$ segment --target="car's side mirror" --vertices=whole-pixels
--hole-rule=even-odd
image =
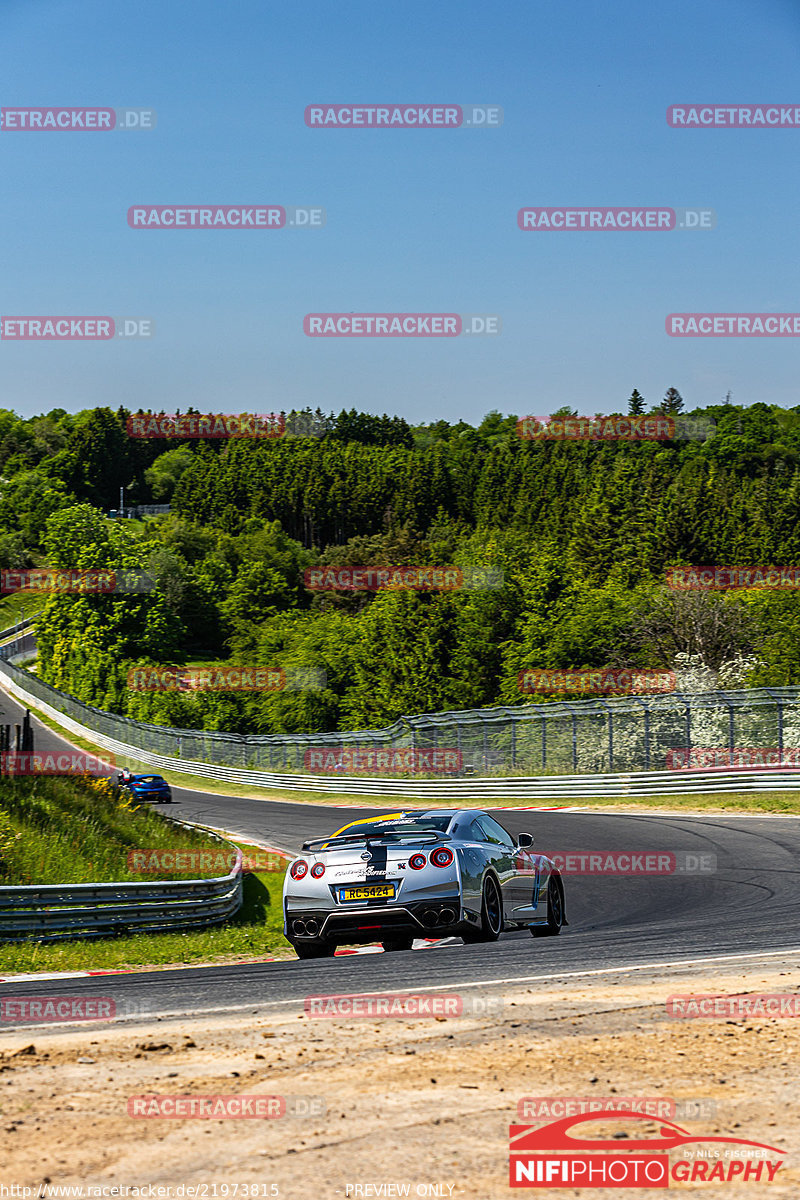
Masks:
[[[528,833],[520,833],[517,837],[517,843],[519,847],[529,847],[533,845],[534,839],[532,835]]]

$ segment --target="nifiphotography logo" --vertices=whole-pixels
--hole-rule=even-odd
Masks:
[[[772,1183],[785,1158],[785,1151],[765,1144],[732,1137],[694,1135],[672,1122],[660,1118],[656,1135],[646,1133],[645,1126],[653,1124],[653,1116],[610,1108],[600,1112],[568,1116],[539,1127],[528,1125],[510,1125],[509,1185],[513,1187],[564,1188],[668,1188],[671,1182],[733,1182]],[[612,1137],[601,1138],[572,1133],[575,1126],[592,1124],[601,1120],[606,1124],[623,1125],[624,1148]]]

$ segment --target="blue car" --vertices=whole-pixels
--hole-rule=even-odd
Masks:
[[[151,774],[130,775],[126,780],[123,776],[118,777],[120,785],[130,791],[134,797],[138,800],[160,803],[172,803],[172,795],[170,786],[164,778],[159,775]]]

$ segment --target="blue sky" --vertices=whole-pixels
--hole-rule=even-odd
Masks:
[[[363,2],[285,4],[267,0],[117,4],[0,0],[0,102],[4,107],[100,105],[154,108],[158,128],[143,133],[0,133],[0,290],[2,315],[149,315],[157,327],[153,340],[103,343],[0,342],[1,405],[25,413],[99,405],[234,412],[306,406],[396,413],[410,420],[478,420],[486,411],[544,414],[567,402],[586,415],[620,407],[635,385],[652,404],[672,385],[691,406],[719,402],[730,388],[737,403],[799,404],[797,339],[673,339],[663,323],[669,312],[798,312],[798,130],[670,130],[665,108],[679,102],[798,103],[799,0],[742,0],[549,4],[540,0]],[[515,223],[519,207],[539,205],[695,205],[715,209],[719,223],[712,232],[523,234]],[[311,130],[303,122],[306,104],[352,102],[484,103],[503,107],[504,125],[494,130]],[[304,314],[324,311],[497,313],[503,318],[500,336],[468,339],[310,339],[302,331]],[[131,204],[252,204],[319,205],[328,213],[324,230],[131,230],[125,216]]]

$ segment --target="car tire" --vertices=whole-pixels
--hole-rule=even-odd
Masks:
[[[494,876],[488,874],[484,881],[482,893],[480,926],[476,929],[465,930],[462,934],[462,940],[468,944],[472,944],[497,941],[503,928],[502,901],[499,886]]]
[[[393,952],[408,951],[412,949],[413,941],[413,935],[411,935],[388,938],[381,943],[385,952]]]
[[[294,948],[298,958],[302,960],[310,959],[323,958],[333,956],[335,949],[335,945],[325,940],[317,940],[294,943]]]
[[[552,879],[548,882],[547,897],[547,924],[530,928],[534,938],[560,935],[564,922],[564,903],[562,890],[560,884]]]

